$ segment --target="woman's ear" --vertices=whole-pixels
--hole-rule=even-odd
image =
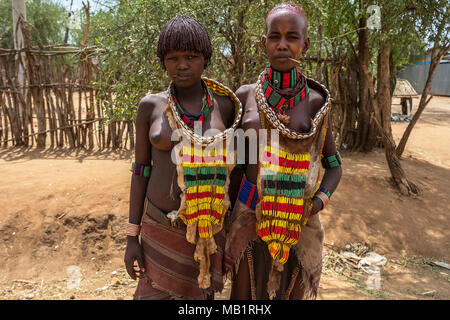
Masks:
[[[310,39],[311,38],[307,37],[304,42],[302,53],[305,56],[310,46]]]
[[[266,47],[266,42],[267,38],[264,34],[261,38],[260,44],[262,49],[265,54],[267,54]]]

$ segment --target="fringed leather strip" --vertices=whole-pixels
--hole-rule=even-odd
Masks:
[[[301,268],[299,264],[297,264],[292,274],[289,285],[284,294],[282,298],[284,300],[289,300],[289,298],[297,280]]]
[[[254,262],[251,248],[252,247],[248,246],[245,251],[245,254],[248,262],[250,282],[251,294],[252,300],[256,300],[256,292],[255,281]]]

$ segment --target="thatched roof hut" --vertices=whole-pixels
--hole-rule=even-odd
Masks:
[[[393,97],[416,97],[419,95],[418,94],[409,82],[408,80],[404,79],[397,79],[396,86],[393,93]]]

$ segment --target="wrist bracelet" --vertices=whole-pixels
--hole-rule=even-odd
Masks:
[[[134,237],[139,235],[140,234],[141,226],[136,224],[128,223],[126,227],[126,235],[128,236],[132,236]]]
[[[323,210],[327,205],[329,201],[329,197],[324,192],[320,191],[319,191],[313,196],[318,198],[322,201],[323,205],[322,209],[320,210]]]
[[[320,187],[319,191],[320,191],[326,194],[328,197],[329,199],[331,196],[331,194],[328,189],[324,187]]]

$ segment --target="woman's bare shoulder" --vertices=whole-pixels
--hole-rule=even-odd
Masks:
[[[310,88],[309,93],[309,102],[312,108],[314,114],[316,114],[324,104],[326,100],[326,98],[322,92],[313,88]]]
[[[255,91],[256,85],[256,83],[252,83],[254,84],[246,84],[239,87],[236,92],[236,95],[241,102],[243,105],[252,94],[253,96]]]
[[[145,108],[154,108],[159,106],[163,104],[165,105],[167,101],[167,93],[166,91],[154,94],[152,93],[148,94],[141,99],[139,103],[139,107]]]
[[[138,122],[142,120],[148,120],[152,118],[156,110],[159,110],[165,107],[167,103],[167,92],[161,92],[156,94],[148,94],[141,99],[138,106],[137,115],[136,121]]]
[[[252,128],[253,129],[260,129],[260,118],[258,108],[256,103],[255,96],[256,83],[252,84],[247,84],[242,86],[236,91],[236,95],[242,103],[243,107],[243,111],[242,128],[245,130]]]

